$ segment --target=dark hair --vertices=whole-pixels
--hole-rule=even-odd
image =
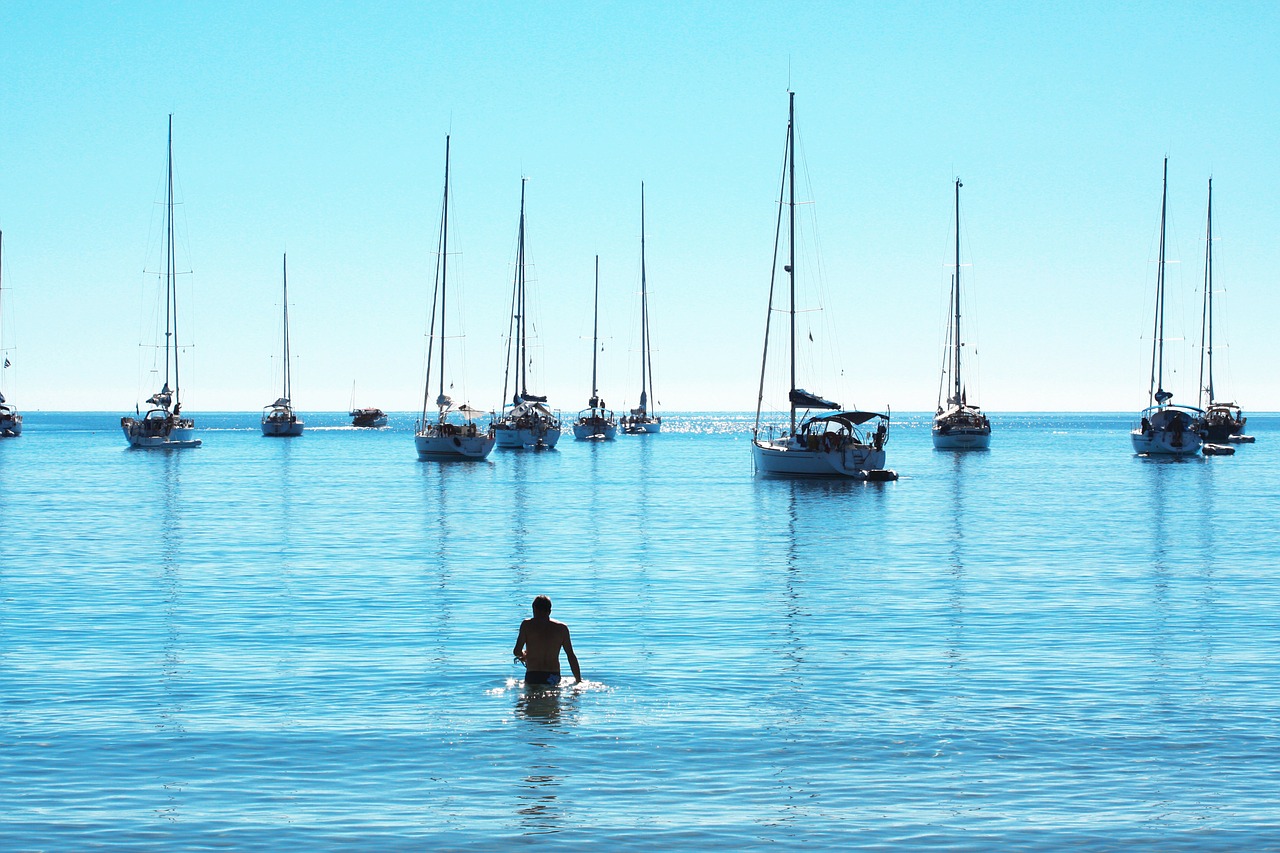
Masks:
[[[543,613],[550,614],[552,607],[552,603],[549,597],[545,595],[537,595],[533,601],[532,608],[534,613]]]

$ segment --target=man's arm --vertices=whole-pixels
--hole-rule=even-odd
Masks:
[[[523,662],[527,661],[527,655],[524,649],[526,642],[526,629],[525,622],[522,621],[513,650],[513,656]]]
[[[578,660],[575,655],[571,644],[569,629],[565,625],[563,636],[563,648],[571,669],[577,683],[583,682]]]

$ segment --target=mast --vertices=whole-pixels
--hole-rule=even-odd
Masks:
[[[790,305],[789,310],[790,332],[790,431],[793,436],[796,428],[796,405],[795,401],[796,381],[795,286],[795,165],[794,142],[794,92],[789,92],[788,150],[789,154],[788,171],[789,197],[789,263],[786,269],[789,275],[790,287]]]
[[[641,364],[642,370],[642,377],[640,397],[640,408],[644,417],[648,417],[648,393],[652,379],[649,350],[649,331],[647,301],[647,284],[645,258],[645,193],[644,182],[642,182],[641,241],[641,282],[642,304],[641,308],[642,330],[641,338],[642,352]]]
[[[599,280],[599,256],[595,255],[595,279],[593,303],[593,346],[592,369],[592,393],[590,404],[591,408],[596,408],[598,403],[597,374],[598,332],[598,302]]]
[[[176,294],[174,192],[172,152],[172,114],[168,116],[166,225],[166,293],[165,376],[164,391],[169,392],[170,364],[170,354],[172,351],[173,397],[174,410],[180,409],[178,364],[177,359],[177,315]]]
[[[1167,191],[1167,156],[1164,160],[1162,186],[1162,200],[1160,224],[1158,256],[1156,306],[1153,334],[1153,349],[1151,383],[1149,387],[1149,406],[1153,400],[1162,404],[1163,388],[1163,354],[1165,242]]]
[[[1212,270],[1212,177],[1208,182],[1208,206],[1206,230],[1206,249],[1204,291],[1204,305],[1202,315],[1202,330],[1200,376],[1199,384],[1202,396],[1207,394],[1207,399],[1203,400],[1202,407],[1207,410],[1215,400],[1213,384],[1212,352],[1213,348],[1212,331],[1213,327]]]
[[[283,381],[283,397],[287,404],[291,404],[291,384],[289,330],[288,313],[287,278],[287,254],[283,254],[282,259],[283,293],[284,306],[283,311],[283,344],[284,358]]]
[[[446,338],[445,330],[447,291],[447,267],[448,249],[447,244],[448,230],[450,160],[450,136],[446,135],[446,157],[441,235],[440,280],[440,336],[439,369],[439,392],[436,405],[443,407],[445,380],[444,374]]]
[[[521,188],[521,203],[518,233],[517,264],[517,331],[518,335],[517,350],[517,381],[519,385],[521,399],[527,396],[526,340],[525,289],[525,186],[527,178],[522,177]]]
[[[960,309],[960,218],[959,191],[963,184],[958,177],[955,182],[955,211],[956,225],[954,289],[953,303],[954,315],[953,346],[953,405],[961,406],[962,390],[961,368]]]

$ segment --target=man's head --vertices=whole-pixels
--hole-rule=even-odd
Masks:
[[[532,607],[534,615],[548,615],[551,613],[552,603],[549,597],[545,595],[539,595],[533,600]]]

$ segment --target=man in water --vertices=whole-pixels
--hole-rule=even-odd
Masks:
[[[533,617],[522,621],[513,651],[514,656],[526,665],[526,685],[541,684],[556,685],[561,681],[560,666],[560,650],[563,648],[576,682],[583,682],[577,658],[572,648],[569,629],[566,624],[550,619],[552,603],[546,595],[538,595],[532,602]]]

